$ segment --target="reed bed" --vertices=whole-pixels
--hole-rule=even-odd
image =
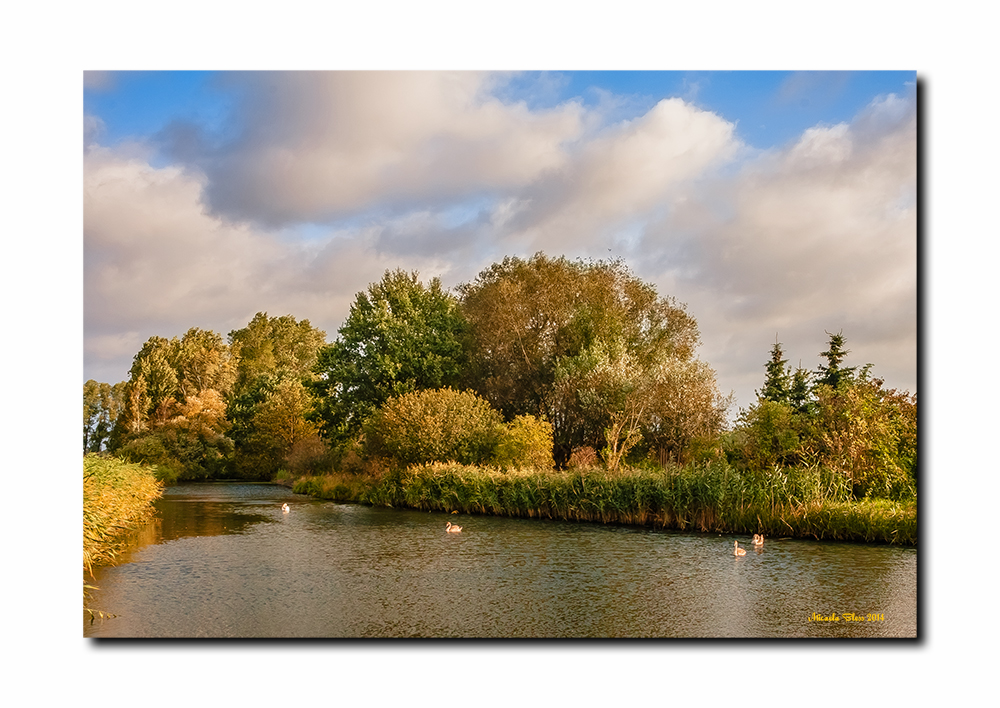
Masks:
[[[569,470],[504,470],[455,464],[436,463],[362,476],[338,474],[304,478],[294,486],[294,491],[337,501],[437,511],[635,525],[706,532],[740,533],[915,545],[917,537],[916,501],[853,500],[848,481],[824,468],[777,468],[764,472],[742,472],[722,462],[709,465],[611,471],[598,467]]]
[[[112,563],[127,543],[131,532],[153,515],[152,502],[162,495],[162,485],[155,477],[153,468],[95,455],[85,455],[83,462],[83,565],[85,572],[92,572],[93,566]]]

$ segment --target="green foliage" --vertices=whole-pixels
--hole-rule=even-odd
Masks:
[[[177,404],[171,417],[146,434],[134,437],[116,452],[127,461],[155,466],[163,471],[164,480],[195,480],[228,476],[228,468],[234,452],[233,442],[224,434],[228,424],[225,417],[225,405],[218,393],[208,389],[198,396],[190,395],[184,404]]]
[[[793,409],[788,404],[762,400],[747,410],[742,410],[738,419],[735,433],[730,442],[729,452],[749,467],[755,469],[769,469],[773,467],[801,463],[800,429],[803,422],[797,418]]]
[[[851,491],[837,472],[814,467],[753,472],[717,462],[707,465],[611,471],[600,468],[577,468],[569,471],[491,468],[453,463],[427,463],[372,476],[334,474],[300,480],[294,491],[331,499],[422,510],[641,525],[722,533],[763,533],[769,536],[794,536],[904,544],[916,544],[916,502],[850,501]]]
[[[316,368],[317,378],[311,385],[318,402],[315,418],[324,437],[335,442],[345,442],[358,432],[366,419],[392,397],[416,391],[456,385],[465,362],[463,341],[466,325],[454,297],[443,291],[439,279],[435,278],[426,286],[419,282],[417,274],[398,270],[385,273],[382,280],[358,295],[335,343],[320,350]]]
[[[299,378],[286,370],[278,373],[262,374],[250,385],[246,385],[242,393],[231,400],[227,410],[233,423],[230,434],[237,447],[234,464],[236,473],[241,477],[255,479],[270,479],[284,466],[288,465],[290,456],[295,454],[295,467],[315,468],[326,453],[325,446],[317,440],[318,428],[310,419],[314,403],[309,391]],[[307,448],[313,451],[307,454]]]
[[[554,464],[552,453],[553,447],[553,434],[551,424],[546,421],[530,416],[518,416],[510,423],[506,425],[498,443],[494,457],[494,463],[502,468],[514,468],[531,467],[539,469],[553,468]]]
[[[234,387],[234,397],[241,396],[257,386],[261,377],[290,375],[301,380],[311,380],[320,349],[325,346],[326,333],[313,327],[308,320],[297,321],[292,315],[269,317],[266,312],[258,312],[244,328],[229,332],[230,347],[238,361]]]
[[[842,383],[847,384],[852,383],[856,367],[841,367],[843,360],[850,351],[844,348],[844,338],[842,333],[833,334],[827,333],[830,338],[828,350],[820,354],[827,359],[827,364],[819,366],[816,372],[815,386],[828,386],[833,389],[837,389]]]
[[[401,465],[439,461],[452,461],[464,464],[488,464],[493,458],[504,431],[502,418],[487,402],[473,393],[445,388],[412,392],[391,399],[368,420],[364,427],[365,452],[368,457],[388,458]]]
[[[756,405],[741,413],[735,429],[726,439],[725,450],[730,461],[751,470],[763,470],[786,465],[820,465],[840,475],[854,497],[905,499],[916,497],[917,437],[917,405],[915,396],[884,388],[882,380],[869,377],[870,364],[859,369],[842,365],[847,353],[842,334],[831,335],[829,349],[821,354],[828,362],[818,370],[815,384],[807,390],[807,374],[801,368],[795,371],[787,404],[760,397]],[[772,363],[780,360],[772,350]]]
[[[791,394],[792,384],[787,366],[787,360],[783,358],[783,351],[780,343],[776,342],[771,353],[771,358],[766,365],[766,373],[764,385],[758,395],[761,400],[779,403],[789,403]]]
[[[100,452],[109,440],[113,427],[123,407],[126,382],[119,382],[113,386],[106,383],[99,383],[94,380],[89,380],[84,384],[83,399],[83,452]]]
[[[813,457],[842,472],[852,485],[855,495],[897,499],[915,496],[917,429],[916,398],[908,394],[882,388],[882,380],[870,379],[865,374],[852,384],[835,389],[821,385],[816,389],[819,434],[807,443]]]

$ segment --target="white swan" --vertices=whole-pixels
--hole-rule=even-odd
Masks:
[[[764,537],[762,534],[758,535],[759,534],[754,534],[752,542],[754,546],[760,547],[763,546],[764,541]]]
[[[734,556],[741,556],[746,555],[746,550],[739,547],[738,541],[734,541]]]
[[[446,532],[451,533],[457,533],[463,531],[461,526],[454,525],[450,522],[447,522],[446,527]]]
[[[290,509],[290,508],[286,502],[282,506],[282,512],[285,513],[289,513]]]

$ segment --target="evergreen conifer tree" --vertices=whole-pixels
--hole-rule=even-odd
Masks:
[[[758,396],[761,400],[787,404],[789,400],[791,389],[789,373],[787,366],[787,360],[783,358],[784,354],[780,343],[776,341],[771,351],[771,360],[765,365],[766,373],[764,385]]]
[[[844,338],[841,331],[835,334],[826,333],[830,336],[829,349],[820,354],[827,359],[827,366],[822,365],[817,369],[816,385],[828,385],[835,389],[843,382],[852,382],[856,367],[842,367],[841,363],[850,351],[844,348]]]

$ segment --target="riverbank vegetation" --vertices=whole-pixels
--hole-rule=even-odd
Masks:
[[[161,496],[162,486],[151,468],[89,453],[83,457],[83,569],[89,573],[96,566],[113,562],[128,541],[129,534],[153,515],[152,502]]]
[[[358,295],[333,344],[307,321],[258,313],[246,327],[222,336],[193,327],[181,338],[151,337],[135,357],[128,380],[114,386],[89,381],[84,388],[84,450],[107,450],[130,462],[154,464],[168,480],[299,478],[296,490],[338,500],[433,509],[656,525],[662,527],[914,543],[916,538],[917,396],[885,388],[869,366],[847,367],[844,334],[832,334],[817,370],[790,369],[780,343],[775,343],[756,402],[727,423],[733,399],[718,390],[714,369],[696,357],[699,329],[685,307],[634,276],[621,261],[575,261],[538,254],[529,259],[508,257],[451,292],[397,269]]]
[[[791,468],[760,474],[741,471],[722,461],[703,465],[669,465],[665,468],[629,468],[611,472],[605,467],[575,468],[566,470],[504,469],[437,463],[360,474],[340,473],[303,477],[295,483],[294,491],[328,500],[423,510],[636,525],[703,532],[736,533],[915,545],[917,537],[916,500],[854,499],[839,474],[823,468]]]

